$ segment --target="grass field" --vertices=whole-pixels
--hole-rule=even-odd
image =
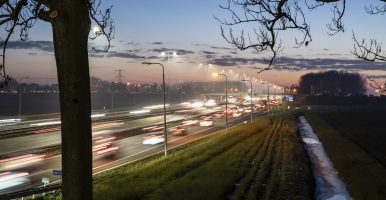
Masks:
[[[291,115],[278,115],[269,117],[261,117],[252,125],[240,125],[231,129],[228,133],[219,132],[207,138],[176,150],[171,151],[167,158],[160,156],[151,158],[98,175],[94,179],[94,199],[257,199],[313,199],[313,181],[308,161],[301,143],[297,135],[297,126],[296,119]]]
[[[339,111],[339,110],[324,112],[311,112],[305,115],[307,119],[322,142],[327,152],[343,180],[347,185],[351,196],[355,199],[386,199],[386,143],[386,124],[384,118],[385,109],[366,109],[363,107],[354,111]]]

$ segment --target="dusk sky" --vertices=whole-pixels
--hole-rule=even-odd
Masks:
[[[227,0],[107,0],[103,0],[104,5],[113,5],[112,15],[115,22],[115,38],[112,43],[112,47],[108,53],[95,53],[90,50],[90,75],[111,81],[117,80],[116,69],[124,69],[124,81],[135,83],[160,81],[161,75],[161,69],[156,66],[146,66],[141,64],[142,61],[163,62],[166,67],[166,76],[169,82],[216,80],[211,74],[224,69],[230,69],[234,72],[256,76],[257,67],[265,67],[264,59],[269,57],[269,53],[257,54],[253,50],[239,51],[225,41],[220,34],[220,24],[213,16],[223,19],[230,19],[230,14],[220,9],[218,4],[225,4]],[[297,33],[287,32],[282,32],[280,36],[283,42],[285,49],[279,56],[272,70],[260,74],[258,78],[279,84],[296,84],[301,75],[310,71],[314,71],[334,69],[344,69],[370,75],[386,76],[386,67],[384,63],[374,63],[357,60],[349,51],[353,49],[352,30],[360,38],[375,38],[384,43],[384,34],[386,33],[385,16],[371,16],[365,13],[364,8],[370,2],[377,4],[378,0],[364,1],[348,1],[346,13],[344,19],[346,32],[328,37],[326,25],[331,18],[332,14],[329,7],[321,8],[316,11],[306,13],[307,20],[311,25],[312,42],[308,47],[294,48],[294,40]],[[39,21],[30,32],[30,37],[28,41],[20,42],[16,33],[12,39],[7,52],[7,73],[14,78],[31,77],[26,82],[49,83],[56,83],[56,69],[53,53],[51,28],[49,24]],[[90,45],[104,45],[103,40],[90,41]],[[161,52],[171,53],[175,51],[179,55],[175,56],[162,56]],[[212,64],[206,70],[200,63]]]

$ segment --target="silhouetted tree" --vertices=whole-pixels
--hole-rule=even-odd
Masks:
[[[28,32],[33,26],[37,20],[41,20],[50,23],[52,27],[54,49],[57,71],[59,87],[59,94],[61,115],[62,149],[62,167],[63,171],[62,186],[62,197],[66,200],[83,200],[92,199],[92,185],[91,120],[90,116],[91,112],[90,83],[88,55],[88,38],[94,39],[99,36],[106,36],[108,45],[101,49],[93,49],[97,51],[107,51],[110,46],[110,41],[113,37],[113,24],[110,18],[111,7],[103,11],[101,9],[101,0],[0,0],[0,25],[5,31],[4,38],[1,38],[0,42],[2,61],[0,65],[0,79],[1,85],[5,84],[9,81],[9,77],[5,74],[5,54],[8,42],[12,34],[18,31],[22,41],[28,39]],[[91,20],[97,24],[98,28],[90,36]]]
[[[328,71],[326,72],[312,73],[308,73],[302,76],[301,77],[299,83],[299,89],[302,94],[313,95],[318,95],[341,96],[352,96],[359,95],[363,94],[366,90],[366,85],[365,80],[360,74],[356,73],[350,73],[342,71]]]
[[[347,0],[250,0],[228,0],[226,5],[220,5],[220,8],[230,13],[231,17],[230,20],[215,18],[221,23],[221,34],[226,41],[242,51],[249,49],[254,49],[258,52],[271,52],[272,54],[267,66],[258,72],[264,71],[270,68],[275,58],[281,50],[281,42],[278,38],[280,33],[288,31],[296,31],[300,34],[299,39],[295,39],[295,47],[307,46],[312,40],[310,32],[310,25],[307,21],[303,9],[315,10],[319,7],[329,5],[333,14],[331,21],[327,26],[329,35],[334,35],[337,33],[345,31],[343,20],[346,9]],[[372,61],[386,61],[386,54],[380,43],[373,39],[367,41],[364,39],[358,40],[353,32],[354,46],[352,53],[361,59]],[[369,15],[386,14],[386,1],[379,0],[379,3],[370,2],[368,7],[364,8]],[[252,30],[247,31],[251,24],[255,25]],[[228,31],[225,31],[224,27],[229,27]]]

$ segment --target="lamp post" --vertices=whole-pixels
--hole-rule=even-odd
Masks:
[[[250,91],[250,101],[251,115],[251,124],[253,120],[253,109],[252,98],[253,92],[252,88],[253,90],[252,85],[252,80],[249,79],[249,80],[242,79],[244,80],[241,80],[245,82],[248,81],[250,82],[251,93]]]
[[[222,74],[214,73],[213,76],[224,76],[225,80],[225,100],[226,98],[225,102],[226,108],[225,107],[226,113],[225,111],[226,123],[226,133],[228,129],[228,96],[227,89],[228,91],[227,82],[227,78],[226,74]]]
[[[167,155],[167,133],[166,116],[166,101],[165,97],[166,93],[165,86],[165,73],[164,66],[160,63],[146,62],[142,62],[142,64],[149,65],[155,65],[153,64],[160,65],[162,68],[162,72],[163,90],[163,101],[164,119],[164,151],[166,157]]]

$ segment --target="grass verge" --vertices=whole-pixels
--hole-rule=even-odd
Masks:
[[[295,119],[292,115],[285,115],[275,115],[267,117],[260,117],[251,125],[240,125],[233,128],[227,133],[219,132],[207,138],[178,149],[172,150],[167,158],[161,156],[155,157],[116,169],[96,176],[94,180],[94,199],[220,199],[229,198],[236,199],[251,198],[280,199],[296,197],[298,199],[312,199],[312,178],[306,157],[301,144],[297,136],[297,125]]]

